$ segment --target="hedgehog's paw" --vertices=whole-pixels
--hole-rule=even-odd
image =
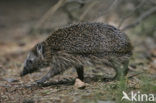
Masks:
[[[40,85],[44,84],[45,80],[41,79],[37,80],[34,82],[37,83],[39,85]]]

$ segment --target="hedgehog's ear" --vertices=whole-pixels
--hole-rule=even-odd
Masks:
[[[37,54],[43,59],[44,58],[43,55],[43,48],[44,48],[42,44],[43,43],[39,43],[38,45],[37,43]]]

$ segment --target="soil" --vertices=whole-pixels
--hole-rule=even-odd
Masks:
[[[33,35],[28,32],[35,23],[36,23],[40,16],[44,14],[44,13],[52,4],[50,4],[50,0],[48,0],[44,3],[40,0],[36,0],[39,2],[24,2],[24,0],[15,0],[11,2],[5,2],[5,0],[1,0],[0,3],[0,12],[4,15],[0,15],[0,103],[88,103],[114,103],[120,98],[119,94],[122,95],[122,91],[119,91],[120,87],[120,81],[110,81],[104,80],[101,77],[97,78],[92,71],[93,68],[88,68],[85,75],[85,81],[87,84],[84,89],[80,89],[74,88],[74,83],[77,76],[75,70],[71,69],[68,71],[51,79],[50,81],[41,86],[35,85],[34,81],[41,78],[45,74],[46,74],[49,68],[46,68],[38,72],[31,74],[25,76],[21,78],[19,75],[24,61],[28,52],[34,45],[40,41],[44,40],[48,35]],[[129,78],[130,76],[132,78],[126,79],[127,85],[128,90],[145,90],[140,86],[143,85],[139,81],[143,81],[141,76],[146,77],[151,80],[150,84],[154,85],[154,90],[148,89],[147,93],[156,93],[156,85],[155,87],[156,81],[156,50],[154,47],[148,48],[144,45],[148,43],[147,39],[136,35],[130,35],[129,31],[127,35],[128,34],[132,42],[135,47],[133,56],[130,62],[130,67],[129,65],[130,70],[128,74]],[[110,73],[114,74],[107,69],[102,75],[106,77],[110,76]],[[59,20],[55,19],[56,20],[54,24],[58,21],[58,25],[66,23],[66,19],[65,21],[60,23]],[[141,75],[131,76],[137,73],[141,73]],[[60,14],[59,13],[54,18],[58,18]],[[66,15],[63,16],[66,17]]]

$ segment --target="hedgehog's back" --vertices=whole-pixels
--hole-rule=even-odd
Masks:
[[[46,42],[50,45],[52,49],[57,50],[63,50],[70,53],[79,54],[99,54],[104,53],[109,54],[107,53],[122,54],[126,54],[131,52],[132,48],[132,47],[128,38],[124,33],[112,26],[106,24],[100,23],[82,23],[80,24],[76,24],[60,29],[59,29],[53,33],[47,38]]]

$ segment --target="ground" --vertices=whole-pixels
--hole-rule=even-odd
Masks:
[[[134,91],[140,91],[143,93],[156,93],[156,75],[155,77],[156,72],[155,65],[156,65],[155,61],[156,61],[155,55],[156,51],[155,50],[151,51],[151,54],[153,56],[148,59],[147,60],[145,57],[141,57],[145,55],[140,52],[141,46],[138,50],[136,49],[135,48],[133,56],[130,61],[130,69],[131,69],[128,75],[129,76],[134,75],[138,73],[142,73],[135,76],[128,78],[127,77],[123,78],[119,81],[102,81],[101,79],[89,80],[85,80],[88,84],[86,88],[81,90],[82,89],[75,89],[73,83],[73,79],[76,78],[76,73],[71,70],[72,74],[67,72],[56,77],[51,79],[52,85],[48,84],[43,87],[33,86],[28,86],[31,84],[42,76],[47,72],[48,68],[36,73],[30,74],[26,76],[21,78],[19,75],[21,70],[22,70],[22,65],[26,56],[26,55],[30,48],[38,42],[47,36],[43,35],[45,36],[29,36],[21,38],[22,40],[17,42],[13,41],[14,42],[2,42],[0,43],[0,47],[2,51],[0,53],[0,76],[1,74],[0,81],[0,95],[0,99],[2,103],[15,103],[19,102],[30,103],[36,102],[35,103],[45,103],[55,102],[57,103],[62,102],[62,103],[69,102],[74,103],[72,102],[78,103],[82,102],[83,103],[89,102],[91,101],[97,103],[105,103],[105,101],[110,101],[110,103],[114,101],[120,101],[120,100],[122,96],[122,91],[126,91],[127,93],[133,90]],[[65,83],[63,81],[66,77],[68,80],[67,79]]]
[[[39,72],[27,75],[21,78],[19,75],[22,69],[22,66],[28,52],[34,45],[40,41],[44,40],[48,35],[33,35],[29,32],[27,32],[31,27],[34,23],[42,14],[48,7],[49,3],[46,4],[46,6],[42,5],[39,11],[37,8],[32,10],[30,13],[29,11],[31,7],[27,9],[22,9],[18,6],[16,7],[13,3],[8,3],[7,6],[12,7],[12,6],[16,8],[9,8],[12,12],[5,8],[5,2],[1,2],[1,7],[2,12],[9,11],[0,16],[0,20],[4,22],[0,22],[0,67],[0,103],[121,103],[121,99],[123,95],[121,91],[124,91],[130,95],[131,91],[150,94],[156,94],[156,54],[155,43],[153,39],[149,37],[137,35],[137,32],[130,31],[126,31],[134,47],[132,59],[131,57],[130,61],[129,70],[128,76],[124,77],[117,81],[118,80],[109,81],[98,78],[92,77],[91,73],[87,67],[85,81],[87,84],[86,88],[82,89],[78,89],[74,87],[74,80],[77,76],[74,70],[72,69],[63,74],[62,74],[51,79],[50,82],[42,86],[31,85],[36,80],[41,78],[46,73],[49,68],[45,68]],[[35,3],[36,7],[40,6],[43,2],[40,2],[36,4]],[[124,100],[123,99],[122,103],[131,103],[131,102]],[[29,4],[22,4],[26,7],[20,6],[26,8]],[[56,16],[55,19],[60,17]],[[136,35],[131,35],[135,33]],[[104,74],[107,76],[107,73]]]

